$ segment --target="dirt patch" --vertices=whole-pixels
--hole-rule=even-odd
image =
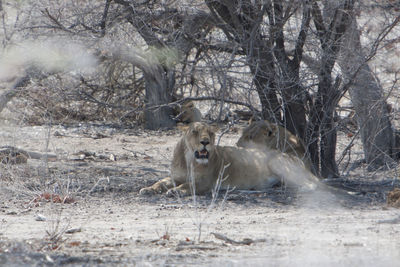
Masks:
[[[245,191],[221,192],[216,199],[209,195],[177,199],[160,196],[145,197],[138,195],[139,189],[167,176],[173,149],[180,136],[177,130],[155,132],[133,129],[124,129],[92,125],[76,127],[20,127],[3,125],[0,134],[0,140],[2,144],[37,153],[49,153],[57,155],[57,162],[29,158],[25,164],[0,164],[0,265],[15,266],[25,265],[106,266],[124,265],[211,266],[227,265],[232,266],[290,266],[353,265],[396,266],[400,259],[400,210],[387,207],[385,195],[397,184],[397,180],[386,173],[375,173],[380,179],[369,180],[355,176],[328,182],[332,185],[360,192],[355,198],[345,199],[319,192],[311,194],[298,194],[294,188],[277,187],[264,192]],[[221,140],[223,145],[234,145],[238,138],[238,133],[226,133]],[[67,198],[72,200],[67,202],[57,200]]]

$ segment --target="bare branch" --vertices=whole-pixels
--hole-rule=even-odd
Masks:
[[[301,63],[303,52],[303,48],[305,44],[306,39],[309,26],[311,19],[311,9],[309,1],[306,1],[303,8],[303,15],[301,27],[299,32],[294,51],[293,60],[292,60],[294,67],[297,71],[299,71],[300,61]]]
[[[317,30],[317,34],[320,40],[321,45],[322,44],[325,44],[325,35],[327,31],[326,30],[324,23],[323,17],[320,9],[316,0],[313,0],[312,3],[312,12],[314,24]]]
[[[104,9],[102,18],[99,25],[100,25],[102,35],[100,36],[104,36],[105,35],[106,25],[107,16],[109,11],[110,4],[112,0],[106,0],[105,6]]]

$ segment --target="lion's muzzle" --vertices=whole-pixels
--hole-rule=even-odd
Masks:
[[[194,152],[194,155],[197,162],[201,164],[206,164],[208,163],[209,155],[209,151],[204,147],[202,150],[198,151],[198,150]]]

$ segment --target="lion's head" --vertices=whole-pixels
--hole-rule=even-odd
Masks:
[[[175,110],[178,114],[176,117],[177,120],[184,123],[199,122],[201,121],[201,113],[196,107],[193,101],[186,101],[180,106]]]
[[[237,143],[237,146],[244,147],[259,147],[260,145],[264,148],[276,149],[283,152],[292,153],[301,153],[297,156],[303,156],[305,152],[304,146],[300,139],[295,136],[282,126],[272,123],[268,121],[257,121],[251,123],[243,132],[240,138]]]
[[[210,157],[214,151],[215,147],[215,139],[216,127],[202,122],[194,122],[187,126],[181,126],[180,128],[185,130],[184,140],[186,145],[187,151],[185,151],[186,157],[193,159],[200,164],[208,164]]]

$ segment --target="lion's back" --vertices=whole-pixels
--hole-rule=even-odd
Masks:
[[[219,161],[223,162],[223,166],[227,166],[225,170],[224,177],[226,177],[224,184],[224,186],[236,187],[238,189],[245,189],[243,190],[268,188],[280,181],[271,171],[269,167],[268,162],[272,157],[276,157],[280,152],[276,151],[262,151],[257,149],[234,147],[226,146],[224,147],[217,147],[217,152],[220,157]]]

